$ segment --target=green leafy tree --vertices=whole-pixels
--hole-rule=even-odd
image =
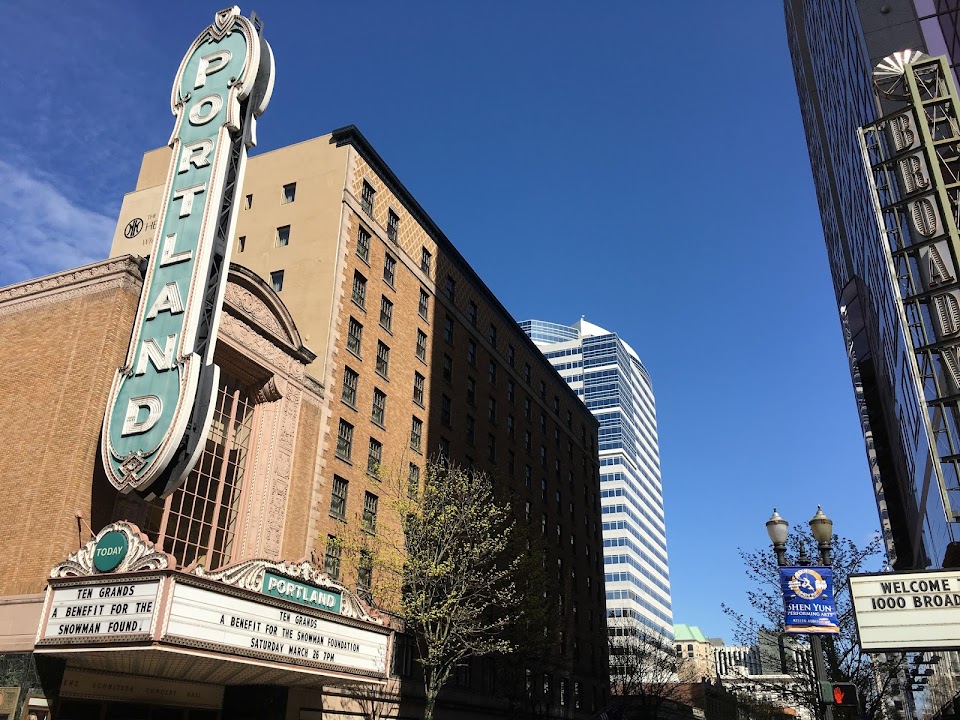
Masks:
[[[848,539],[834,535],[832,546],[834,588],[840,631],[838,635],[823,637],[824,658],[828,676],[835,682],[851,682],[857,685],[863,705],[860,716],[866,720],[878,720],[885,716],[885,706],[898,696],[901,680],[904,676],[905,660],[900,654],[867,654],[859,646],[848,582],[849,575],[876,569],[883,548],[879,535],[862,547]],[[779,570],[774,553],[768,548],[749,552],[739,551],[751,586],[746,595],[752,612],[743,614],[724,604],[724,612],[734,620],[738,642],[749,645],[757,643],[760,633],[765,631],[778,635],[784,633],[784,609],[779,579]],[[818,689],[813,682],[812,675],[807,675],[805,684],[792,689],[781,685],[771,686],[798,705],[804,705],[819,715]],[[788,540],[787,557],[800,558],[806,548],[816,548],[816,542],[809,536],[793,533]],[[761,664],[769,660],[761,656]]]
[[[401,509],[405,553],[401,615],[419,643],[419,660],[424,672],[425,720],[432,720],[436,698],[457,666],[470,658],[498,652],[509,652],[513,645],[502,636],[517,602],[513,576],[516,559],[509,554],[512,523],[508,506],[496,501],[488,476],[443,463],[432,462],[427,465],[423,490],[415,496],[409,492]]]
[[[482,655],[510,653],[514,647],[504,634],[518,601],[514,583],[516,561],[511,545],[513,526],[509,505],[498,502],[488,476],[443,462],[427,462],[420,485],[410,485],[407,476],[378,469],[389,512],[371,528],[368,523],[352,523],[353,531],[345,534],[344,543],[359,566],[363,565],[370,582],[368,599],[381,611],[392,615],[417,642],[416,662],[422,667],[424,684],[424,720],[432,720],[438,696],[459,665]]]

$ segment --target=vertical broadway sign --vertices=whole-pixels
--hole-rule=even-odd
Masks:
[[[949,492],[960,478],[960,414],[957,403],[960,398],[960,234],[956,221],[960,214],[960,167],[956,149],[960,143],[960,104],[952,71],[944,57],[930,58],[915,51],[906,50],[886,58],[874,71],[875,85],[884,96],[905,103],[906,107],[861,129],[861,142],[873,192],[878,225],[886,244],[888,281],[894,285],[899,297],[900,324],[905,330],[916,359],[912,382],[906,381],[895,392],[919,398],[927,410],[912,423],[900,416],[901,446],[910,448],[921,435],[921,421],[927,425],[925,435],[932,440],[928,453],[939,460],[928,476],[936,484],[948,522],[954,520]],[[917,501],[926,504],[927,488],[917,485]]]
[[[170,142],[172,154],[160,213],[161,225],[153,246],[125,364],[116,374],[105,413],[101,445],[102,461],[110,482],[122,492],[136,490],[148,498],[174,491],[195,463],[210,421],[219,374],[213,356],[236,215],[236,197],[242,183],[247,147],[255,144],[254,120],[266,108],[272,90],[273,76],[272,52],[251,22],[234,7],[216,13],[215,20],[194,42],[181,63],[171,94],[171,106],[176,119]]]

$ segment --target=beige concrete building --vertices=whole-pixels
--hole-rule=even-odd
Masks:
[[[418,716],[414,645],[377,616],[377,566],[359,568],[339,555],[340,540],[356,526],[397,524],[384,499],[388,477],[419,483],[429,459],[441,456],[491,474],[499,496],[510,501],[519,531],[543,568],[544,590],[555,608],[544,629],[548,650],[528,663],[520,697],[511,698],[504,669],[488,659],[464,666],[441,702],[440,717],[520,716],[535,711],[555,717],[587,718],[604,705],[608,686],[596,421],[357,129],[350,128],[250,158],[242,188],[230,276],[215,358],[223,373],[208,447],[186,484],[165,499],[147,503],[115,492],[104,480],[96,449],[112,373],[123,361],[142,283],[137,257],[151,253],[170,156],[166,147],[145,154],[136,188],[124,198],[109,261],[0,290],[0,424],[7,450],[0,460],[0,668],[20,667],[19,680],[0,692],[17,693],[16,712],[55,712],[59,718],[113,717],[122,705],[143,718],[271,717],[286,718],[362,717],[371,693],[387,693],[390,716]],[[252,653],[220,641],[188,642],[168,629],[185,620],[179,605],[192,593],[221,598],[223,603],[270,603],[271,612],[292,613],[286,600],[262,599],[269,578],[342,598],[339,617],[300,610],[307,622],[320,621],[387,654],[376,661],[280,660],[267,649]],[[153,564],[136,586],[157,594],[153,635],[117,640],[125,652],[107,652],[103,644],[66,646],[48,635],[61,594],[103,579],[93,563],[111,531]],[[163,683],[198,683],[187,697]]]

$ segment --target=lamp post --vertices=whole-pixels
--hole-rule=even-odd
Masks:
[[[818,504],[817,512],[809,522],[810,529],[818,545],[820,559],[823,566],[831,565],[832,520],[826,516]],[[814,677],[816,683],[818,706],[822,706],[824,720],[833,720],[833,707],[828,703],[823,703],[820,693],[823,683],[829,681],[825,665],[821,639],[817,633],[810,633],[811,653],[813,657]],[[789,565],[786,555],[786,543],[788,538],[789,524],[774,508],[771,518],[765,523],[779,566]],[[801,566],[812,564],[802,545],[798,562]]]

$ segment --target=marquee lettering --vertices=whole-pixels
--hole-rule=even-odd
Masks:
[[[194,89],[199,89],[205,86],[207,77],[208,76],[220,71],[229,63],[232,58],[232,53],[227,48],[201,57],[198,63],[198,69],[194,85]]]
[[[955,282],[955,276],[949,258],[949,249],[946,243],[938,242],[921,250],[921,268],[924,272],[924,280],[926,287],[931,289],[946,284]]]
[[[952,385],[952,392],[960,391],[960,346],[955,345],[953,346],[947,346],[940,349],[940,354],[945,374]]]
[[[162,400],[154,394],[132,398],[129,401],[121,435],[141,434],[152,428],[160,418],[162,411]],[[139,419],[142,409],[147,411],[146,417]]]
[[[927,176],[927,172],[926,165],[918,155],[911,155],[898,161],[905,194],[910,194],[918,190],[923,190],[929,188],[930,184],[930,180]]]
[[[203,139],[196,142],[184,145],[184,147],[181,157],[178,173],[182,174],[189,171],[190,164],[199,169],[208,166],[210,162],[209,156],[213,150],[214,146],[212,141],[208,139]]]
[[[189,217],[192,213],[195,196],[205,191],[206,186],[203,182],[199,184],[174,190],[173,195],[173,199],[180,199],[181,201],[179,216],[181,218]]]
[[[183,302],[181,298],[179,288],[177,282],[171,282],[166,284],[157,297],[147,314],[146,319],[149,320],[156,318],[160,312],[167,311],[173,315],[183,313],[184,309]]]
[[[960,330],[960,302],[957,297],[956,291],[935,295],[932,300],[934,311],[933,316],[937,325],[938,338],[943,339],[957,334]]]
[[[929,197],[923,197],[912,202],[908,205],[911,222],[915,231],[922,236],[928,238],[935,236],[938,232],[941,226],[936,208]]]
[[[213,94],[200,99],[196,104],[192,106],[189,112],[188,117],[191,124],[197,126],[203,125],[209,122],[219,114],[223,104],[222,98],[219,95]],[[203,108],[207,108],[206,112]]]
[[[913,120],[911,114],[903,114],[892,119],[890,123],[891,134],[896,151],[899,152],[905,150],[914,146],[917,134],[913,125]]]
[[[191,250],[185,250],[179,253],[175,253],[175,248],[177,236],[176,233],[171,233],[164,238],[163,246],[160,263],[161,267],[191,260],[193,255]]]
[[[166,339],[166,344],[162,350],[154,337],[147,339],[142,343],[135,374],[142,375],[146,372],[148,362],[152,363],[158,372],[162,372],[174,368],[174,363],[177,334],[169,334]]]

